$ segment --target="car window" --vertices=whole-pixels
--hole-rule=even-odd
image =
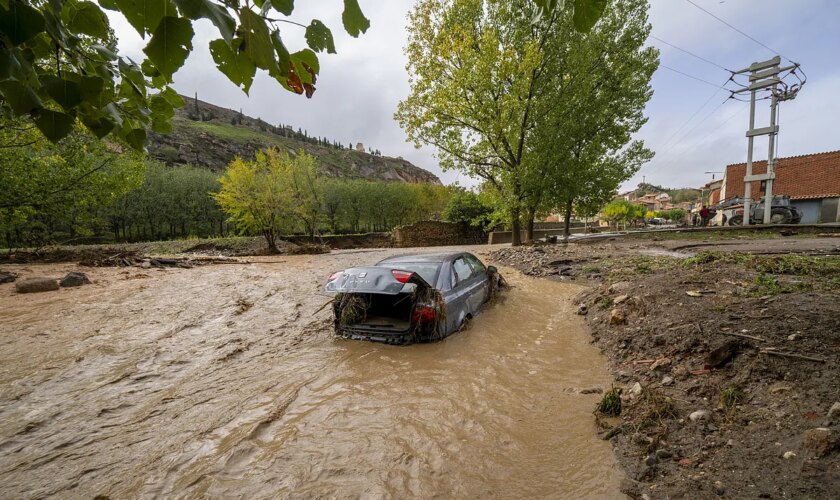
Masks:
[[[476,257],[472,255],[467,255],[466,258],[471,265],[474,271],[474,275],[481,275],[486,274],[486,268],[480,260]]]
[[[457,278],[456,284],[460,284],[469,278],[472,274],[472,268],[469,264],[463,257],[460,257],[454,261],[453,266],[454,271]]]

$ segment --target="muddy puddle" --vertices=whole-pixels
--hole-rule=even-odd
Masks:
[[[94,285],[29,296],[13,295],[9,284],[0,286],[0,484],[0,497],[185,497],[405,498],[414,497],[576,497],[619,498],[620,473],[608,443],[596,439],[591,411],[598,396],[577,394],[579,388],[611,383],[602,359],[567,299],[580,290],[574,285],[532,279],[504,270],[514,287],[461,332],[440,343],[400,347],[336,339],[331,333],[329,312],[312,313],[328,299],[319,289],[330,272],[354,264],[374,262],[394,252],[381,250],[279,258],[249,265],[217,265],[188,270],[88,269]],[[21,276],[58,275],[76,266],[18,266]]]

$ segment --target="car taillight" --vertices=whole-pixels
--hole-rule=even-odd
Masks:
[[[411,278],[414,273],[412,272],[400,270],[392,270],[391,272],[393,276],[398,282],[403,283],[407,283]]]
[[[413,310],[412,318],[415,323],[426,323],[433,322],[436,317],[436,311],[433,307],[425,306],[418,306]]]
[[[334,273],[329,277],[328,282],[334,281],[342,275],[344,274],[343,271],[339,271],[339,272]]]

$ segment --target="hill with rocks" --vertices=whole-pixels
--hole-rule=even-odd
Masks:
[[[293,152],[303,150],[317,159],[316,164],[323,175],[330,177],[442,184],[438,177],[404,159],[384,156],[375,152],[358,151],[325,138],[311,137],[305,132],[287,125],[272,125],[258,118],[253,118],[236,111],[211,104],[192,97],[183,96],[187,105],[177,110],[173,122],[173,131],[168,134],[151,133],[148,148],[150,156],[170,165],[187,164],[204,167],[214,171],[222,171],[236,156],[252,159],[257,151],[273,147]]]

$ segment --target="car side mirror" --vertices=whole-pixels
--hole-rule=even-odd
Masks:
[[[491,265],[492,266],[487,266],[487,273],[489,274],[493,274],[498,272],[498,271],[496,267]]]

